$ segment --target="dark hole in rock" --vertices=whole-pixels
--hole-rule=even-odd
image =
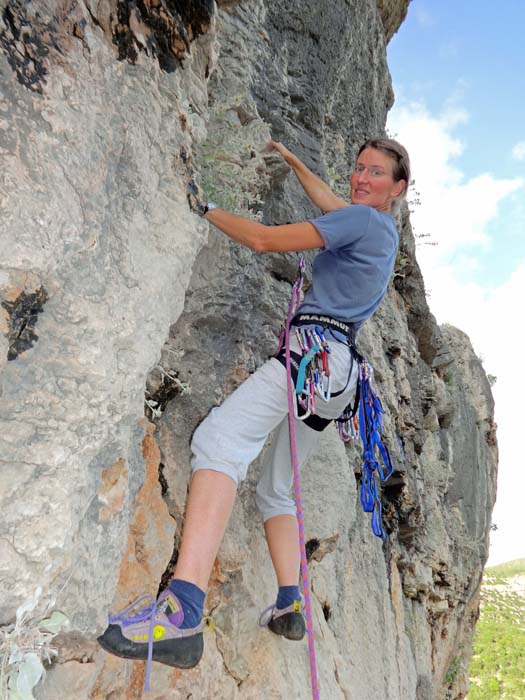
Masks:
[[[178,559],[179,553],[179,549],[176,543],[170,560],[161,578],[158,593],[159,594],[166,588],[173,577],[174,572]]]
[[[43,311],[43,306],[47,301],[49,297],[43,286],[34,293],[26,293],[24,290],[13,302],[7,301],[2,301],[1,306],[9,312],[10,320],[10,326],[8,334],[9,346],[7,357],[8,360],[13,360],[17,358],[19,354],[32,347],[38,339],[38,335],[34,331],[38,318],[38,314]]]
[[[453,417],[454,413],[452,410],[451,412],[443,414],[438,416],[438,422],[441,429],[447,429],[450,427]]]
[[[390,346],[389,348],[385,350],[385,355],[387,358],[391,366],[393,366],[394,360],[399,358],[401,355],[401,348],[400,348],[396,346]]]
[[[158,471],[158,476],[159,482],[161,486],[161,491],[162,497],[166,495],[168,491],[168,483],[164,474],[165,464],[160,461]]]
[[[179,154],[180,152],[180,158],[183,164],[186,165],[190,162],[191,158],[186,147],[182,146],[180,149]]]
[[[406,483],[406,472],[394,471],[387,481],[382,483],[382,493],[384,497],[390,500],[395,500],[400,498]]]
[[[422,414],[425,418],[427,416],[429,412],[432,408],[434,404],[435,403],[431,400],[423,400],[421,403],[421,408]]]
[[[401,356],[401,352],[402,352],[401,346],[400,346],[396,344],[392,344],[387,351],[387,354],[391,355],[393,358],[397,358]]]
[[[271,269],[270,274],[273,278],[279,282],[285,282],[289,284],[290,284],[290,280],[278,272]]]
[[[153,423],[163,413],[167,405],[175,396],[179,395],[182,391],[181,383],[177,379],[179,373],[173,370],[165,371],[155,368],[148,379],[145,395],[145,416]]]
[[[310,560],[314,553],[318,550],[320,546],[320,542],[318,539],[314,538],[306,542],[305,548],[306,550],[307,560]]]
[[[330,606],[326,602],[323,606],[323,614],[326,621],[327,621],[331,618],[332,612]]]

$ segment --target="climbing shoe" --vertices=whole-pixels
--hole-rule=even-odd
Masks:
[[[200,661],[203,651],[203,632],[209,618],[202,620],[196,627],[181,629],[184,616],[179,599],[167,588],[156,601],[153,596],[144,595],[116,615],[109,615],[109,625],[105,631],[98,639],[99,644],[108,652],[121,658],[148,660],[148,666],[154,661],[179,668],[192,668]]]
[[[259,626],[267,626],[273,632],[290,640],[298,641],[302,639],[306,632],[306,627],[304,617],[302,613],[302,605],[301,601],[295,600],[292,604],[282,609],[276,608],[274,604],[262,612],[259,619]]]

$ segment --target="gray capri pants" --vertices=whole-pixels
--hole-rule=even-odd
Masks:
[[[262,473],[256,489],[256,502],[264,521],[279,515],[296,515],[295,501],[291,495],[293,483],[293,470],[291,462],[288,419],[286,369],[278,360],[271,358],[241,385],[218,407],[214,408],[196,430],[192,440],[192,471],[206,469],[221,472],[231,477],[236,484],[245,479],[249,465],[260,453],[270,433],[276,429],[271,445],[264,455]],[[354,398],[358,374],[357,362],[353,362],[351,375],[348,381],[352,358],[349,347],[331,338],[329,361],[333,394],[347,386],[343,394],[326,402],[316,395],[315,414],[323,418],[337,418]],[[299,462],[302,467],[318,445],[321,433],[305,425],[303,421],[295,419]],[[291,350],[301,353],[295,337],[291,334]]]

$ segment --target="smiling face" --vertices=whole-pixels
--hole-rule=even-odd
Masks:
[[[364,149],[358,157],[350,181],[350,197],[353,204],[363,204],[386,212],[390,211],[392,199],[400,195],[406,189],[406,180],[395,181],[393,176],[394,160],[382,151],[369,147]]]

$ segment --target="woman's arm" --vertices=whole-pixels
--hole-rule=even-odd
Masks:
[[[216,208],[207,212],[204,218],[221,230],[233,240],[257,252],[281,252],[305,250],[324,247],[323,240],[314,226],[307,222],[274,226],[267,226]]]
[[[335,195],[328,185],[313,173],[302,161],[279,142],[269,141],[268,146],[278,151],[284,159],[292,168],[299,181],[306,193],[315,205],[324,212],[332,211],[346,206],[350,203]]]

